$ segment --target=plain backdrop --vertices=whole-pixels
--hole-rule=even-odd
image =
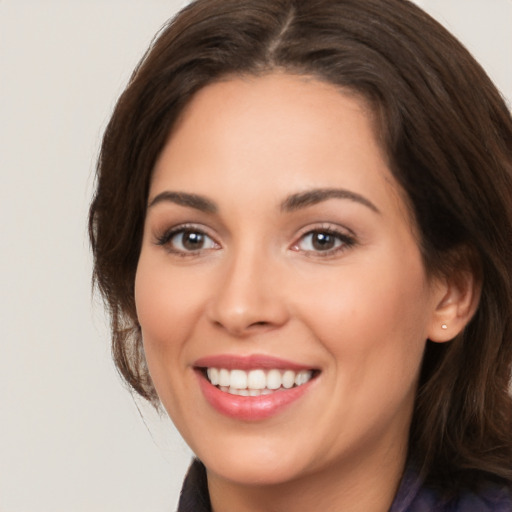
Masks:
[[[186,2],[169,0],[0,0],[0,249],[1,279],[0,314],[0,512],[154,512],[175,510],[182,478],[191,455],[168,420],[160,419],[146,405],[137,406],[118,378],[110,359],[107,321],[98,298],[90,296],[90,257],[86,232],[86,216],[93,185],[94,165],[102,132],[116,99],[126,83],[130,73],[158,28]],[[475,54],[507,98],[512,99],[512,0],[421,0],[417,2],[452,30]]]

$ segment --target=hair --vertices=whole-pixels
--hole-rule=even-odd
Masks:
[[[132,389],[155,405],[159,402],[146,365],[134,299],[134,280],[140,251],[150,181],[154,164],[184,108],[199,89],[227,77],[282,72],[311,76],[367,100],[375,114],[378,136],[388,158],[391,171],[402,188],[417,227],[423,260],[429,275],[455,276],[471,271],[482,285],[479,307],[466,329],[449,343],[437,344],[427,341],[410,433],[409,449],[428,481],[445,489],[472,487],[489,478],[512,483],[512,401],[509,389],[512,364],[512,119],[504,100],[478,63],[449,32],[408,0],[198,0],[189,5],[161,30],[137,67],[119,100],[105,133],[97,166],[97,187],[90,210],[89,229],[94,258],[94,280],[102,294],[111,316],[113,354],[118,370]]]

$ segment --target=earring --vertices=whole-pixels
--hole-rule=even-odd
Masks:
[[[445,330],[448,328],[447,324],[443,323],[441,326],[442,329]]]

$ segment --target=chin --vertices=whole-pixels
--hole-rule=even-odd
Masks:
[[[297,479],[310,465],[303,443],[301,448],[294,446],[282,439],[272,439],[272,436],[262,433],[254,437],[234,434],[225,436],[215,435],[208,439],[202,438],[198,444],[191,443],[193,451],[206,467],[209,472],[223,479],[242,485],[278,485]]]
[[[231,457],[226,457],[221,460],[218,459],[211,462],[208,460],[202,460],[208,471],[225,480],[230,481],[239,485],[256,486],[268,486],[284,484],[299,478],[301,473],[299,465],[293,461],[283,460],[282,457],[276,456],[273,462],[269,462],[258,461],[256,456],[251,459],[234,455]]]

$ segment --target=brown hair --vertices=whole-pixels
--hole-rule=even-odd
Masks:
[[[139,64],[119,101],[104,136],[97,172],[97,189],[90,209],[89,228],[94,257],[94,278],[108,305],[112,320],[113,355],[120,373],[135,391],[155,404],[158,400],[146,366],[134,301],[134,279],[140,250],[148,191],[153,166],[179,114],[197,90],[230,74],[260,74],[277,70],[310,75],[365,97],[372,105],[379,121],[379,133],[393,173],[404,191],[417,224],[424,261],[429,272],[454,275],[460,268],[478,273],[483,285],[478,311],[464,332],[447,344],[427,344],[411,430],[410,447],[424,474],[433,482],[442,482],[444,489],[477,483],[487,477],[512,482],[512,402],[509,390],[512,362],[512,120],[506,105],[483,70],[455,38],[412,3],[405,0],[198,0],[187,7],[163,29]]]

